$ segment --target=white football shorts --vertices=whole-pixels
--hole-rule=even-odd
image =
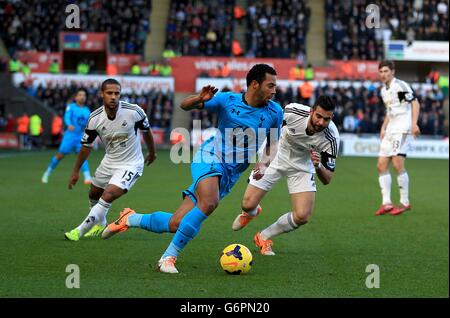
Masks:
[[[382,140],[380,145],[379,156],[382,157],[402,156],[406,156],[410,149],[413,136],[409,134],[403,133],[393,133],[389,134],[386,134]]]
[[[143,173],[143,165],[133,166],[126,166],[114,168],[107,167],[101,163],[95,172],[92,182],[93,185],[100,188],[105,189],[108,184],[112,184],[124,190],[129,190]]]
[[[264,176],[259,180],[255,180],[253,177],[253,169],[249,178],[249,184],[266,191],[269,191],[283,176],[287,176],[287,181],[288,189],[290,194],[305,192],[316,192],[315,174],[303,171],[287,170],[280,169],[272,165],[268,165],[270,166],[265,170]]]

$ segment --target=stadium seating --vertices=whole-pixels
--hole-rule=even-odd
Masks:
[[[321,95],[326,95],[333,96],[337,104],[337,106],[333,120],[340,132],[349,133],[369,133],[378,134],[385,115],[385,107],[382,102],[379,94],[380,88],[377,88],[373,85],[356,87],[350,86],[346,88],[340,87],[333,87],[330,85],[325,85],[321,87],[315,88],[314,93],[315,98]],[[419,125],[423,135],[445,135],[445,117],[443,109],[444,101],[444,97],[442,93],[436,89],[427,90],[422,87],[415,91],[421,106],[421,113],[419,121]],[[275,101],[279,102],[283,107],[292,102],[302,103],[303,100],[298,91],[291,86],[284,90],[278,89],[275,97]],[[215,114],[204,111],[192,112],[192,119],[201,120],[202,128],[206,128],[215,127],[217,123]],[[221,91],[230,91],[227,87]]]
[[[328,59],[345,59],[378,60],[384,57],[384,43],[386,39],[411,41],[415,40],[440,41],[448,41],[448,6],[445,2],[437,0],[408,0],[395,2],[385,0],[376,2],[379,6],[380,14],[380,28],[366,28],[366,21],[366,2],[353,0],[338,2],[331,0],[325,0],[326,24],[326,35],[327,55]]]
[[[308,29],[310,13],[310,9],[306,6],[305,1],[283,0],[285,1],[252,1],[247,9],[247,32],[246,36],[247,48],[247,56],[264,57],[296,58],[299,54],[303,56],[306,54],[306,36]]]
[[[172,1],[166,31],[166,48],[171,48],[180,55],[205,56],[229,56],[231,53],[231,45],[233,38],[233,13],[234,1],[209,1],[205,0],[197,1],[186,0],[184,1]]]
[[[22,50],[28,51],[32,50],[57,52],[59,50],[58,35],[54,30],[69,31],[65,27],[65,10],[66,2],[60,1],[43,0],[38,2],[30,0],[0,2],[0,36],[3,40],[11,56],[17,51]],[[110,52],[116,53],[143,54],[145,39],[149,30],[149,17],[151,9],[151,0],[130,0],[126,1],[116,0],[106,1],[96,0],[92,1],[82,0],[76,2],[80,9],[80,30],[90,32],[108,32],[110,37]],[[70,29],[72,33],[78,29]]]
[[[174,101],[174,92],[165,92],[158,90],[149,90],[139,94],[135,93],[121,95],[121,100],[137,104],[142,107],[147,114],[152,127],[157,128],[162,128],[167,129],[171,127],[171,123]],[[63,114],[67,103],[80,86],[74,84],[69,87],[55,86],[46,86],[48,87],[39,86],[35,88],[27,86],[22,82],[22,88],[26,90],[31,95],[42,101],[45,105],[54,109],[59,113]],[[89,86],[85,87],[88,92],[88,98],[87,103],[92,110],[103,104],[99,94],[97,86]]]

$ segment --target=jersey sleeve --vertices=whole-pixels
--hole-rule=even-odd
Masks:
[[[72,126],[74,125],[71,120],[73,111],[69,104],[67,105],[64,116],[64,123],[68,128],[68,126]]]
[[[283,112],[281,108],[280,106],[280,108],[277,112],[276,116],[273,121],[271,128],[267,133],[266,137],[267,139],[267,144],[270,145],[271,141],[279,139],[281,134],[281,129],[283,125]],[[273,133],[275,130],[275,134]]]
[[[143,109],[138,106],[136,106],[137,108],[135,120],[135,130],[139,129],[143,131],[147,131],[150,129],[150,125],[147,116],[143,110]]]
[[[413,90],[412,89],[406,82],[401,81],[399,84],[398,99],[399,97],[400,102],[411,102],[416,99],[416,97]]]
[[[98,135],[98,133],[95,126],[95,120],[94,120],[90,117],[84,131],[83,138],[82,136],[81,143],[82,145],[90,148],[93,147],[93,144],[95,140]]]
[[[333,133],[329,130],[325,130],[325,136],[327,141],[324,146],[321,150],[321,162],[324,167],[328,170],[333,172],[335,171],[336,163],[337,155],[338,157],[340,139],[338,135]]]
[[[204,103],[204,105],[203,109],[213,112],[218,112],[220,108],[224,106],[226,104],[227,98],[229,95],[229,93],[218,93],[214,95],[212,99]]]

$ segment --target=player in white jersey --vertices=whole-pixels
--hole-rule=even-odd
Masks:
[[[335,163],[339,148],[339,133],[332,120],[335,104],[329,96],[320,96],[312,107],[294,103],[285,106],[283,121],[283,127],[276,155],[272,162],[268,165],[263,162],[257,164],[250,175],[249,182],[242,201],[242,212],[237,216],[232,225],[232,230],[239,230],[244,227],[262,211],[259,204],[265,195],[281,177],[286,176],[289,192],[291,197],[292,211],[284,214],[274,223],[254,236],[254,241],[263,255],[276,255],[272,250],[273,243],[271,237],[294,230],[307,223],[311,215],[314,206],[316,189],[315,176],[325,185],[331,182],[335,168]]]
[[[406,211],[411,209],[408,193],[409,193],[409,178],[405,166],[405,161],[410,145],[412,138],[420,135],[420,130],[417,123],[420,109],[420,106],[410,86],[405,82],[395,78],[395,67],[393,61],[382,61],[379,65],[379,73],[383,86],[381,90],[381,96],[386,109],[386,115],[381,128],[380,137],[381,141],[378,161],[377,166],[379,177],[379,183],[382,195],[382,204],[374,215],[381,215],[387,213],[394,215],[398,215]],[[389,167],[390,161],[397,173],[397,181],[400,193],[400,204],[396,207],[392,204],[391,197],[391,176],[389,171]]]
[[[148,165],[156,159],[156,151],[150,126],[145,112],[137,105],[120,101],[120,83],[114,79],[107,79],[102,83],[101,90],[104,105],[92,113],[89,118],[81,142],[83,146],[77,158],[69,183],[69,190],[78,182],[80,167],[88,157],[97,135],[105,145],[105,155],[94,175],[89,193],[90,211],[87,217],[77,228],[65,233],[66,238],[73,241],[77,241],[83,236],[99,236],[107,224],[106,216],[113,201],[125,194],[134,184],[138,178],[142,175],[145,163]],[[145,160],[142,152],[140,136],[138,129],[142,131],[142,135],[149,152]]]

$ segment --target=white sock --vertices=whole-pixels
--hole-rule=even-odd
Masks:
[[[252,216],[256,216],[257,215],[257,211],[259,207],[260,209],[260,205],[259,204],[256,208],[250,211],[245,211],[248,215]]]
[[[406,171],[407,170],[405,170],[397,176],[397,180],[400,192],[400,203],[404,205],[405,206],[409,205],[409,177]]]
[[[111,203],[106,202],[102,199],[100,199],[96,205],[91,209],[88,216],[87,217],[77,228],[80,232],[80,236],[82,236],[90,230],[95,224],[106,225],[106,214],[107,214],[110,207],[111,207]]]
[[[299,225],[295,223],[293,218],[293,214],[292,212],[288,212],[280,217],[276,222],[272,224],[261,232],[261,235],[264,240],[270,239],[270,238],[280,234],[289,232],[298,228],[300,226]]]
[[[379,176],[379,184],[381,189],[383,204],[392,204],[391,197],[391,185],[392,181],[391,176],[389,172],[386,173]]]
[[[91,199],[89,199],[89,209],[90,211],[93,207],[94,206],[98,203],[99,200]]]

